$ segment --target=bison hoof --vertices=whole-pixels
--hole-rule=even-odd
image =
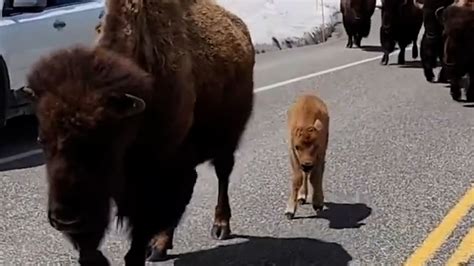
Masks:
[[[298,204],[300,205],[304,205],[306,202],[307,201],[303,198],[299,198],[301,199],[298,199]]]
[[[295,214],[291,212],[285,212],[285,215],[288,220],[292,220],[294,218]]]
[[[230,227],[230,226],[226,224],[222,225],[218,224],[214,224],[212,228],[211,233],[212,238],[216,239],[217,240],[224,240],[229,238],[231,232]]]
[[[461,95],[462,94],[458,91],[451,91],[451,96],[454,101],[460,101]]]
[[[79,259],[78,261],[80,265],[90,265],[105,266],[109,266],[110,264],[105,256],[99,251],[95,251],[95,252],[88,254],[80,254]]]
[[[150,250],[147,260],[151,262],[157,262],[166,260],[168,258],[167,249],[164,249],[162,250],[152,247],[151,246]]]
[[[381,65],[387,65],[388,63],[388,56],[384,55],[382,58],[382,60],[380,62]]]
[[[316,213],[318,213],[323,210],[323,205],[313,205],[313,208]]]
[[[472,92],[468,91],[466,94],[466,101],[469,102],[474,102],[474,92]],[[470,90],[472,90],[471,88]]]

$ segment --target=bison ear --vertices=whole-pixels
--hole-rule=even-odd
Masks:
[[[118,94],[113,94],[107,96],[106,109],[115,116],[121,118],[125,118],[129,117],[134,116],[143,112],[146,108],[146,104],[144,100],[136,96],[126,93]]]
[[[313,125],[314,127],[317,131],[321,131],[323,129],[323,125],[321,121],[318,119],[317,118]]]

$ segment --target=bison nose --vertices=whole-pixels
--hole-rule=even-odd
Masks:
[[[304,172],[308,173],[309,172],[313,169],[313,164],[311,163],[303,163],[301,166]]]
[[[73,228],[77,228],[79,223],[79,218],[71,214],[72,213],[63,209],[59,209],[51,210],[52,209],[48,210],[48,220],[51,226],[57,230],[62,231],[69,231]]]

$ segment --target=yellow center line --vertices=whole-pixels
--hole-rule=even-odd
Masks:
[[[408,266],[417,265],[426,265],[426,261],[429,260],[442,244],[451,234],[458,224],[474,204],[474,186],[471,187],[464,195],[455,206],[451,209],[438,226],[438,227],[433,230],[424,241],[407,260],[404,265]]]
[[[457,266],[461,264],[459,263],[467,263],[469,259],[474,253],[474,226],[463,239],[459,245],[458,248],[452,255],[448,261],[446,265],[449,266]]]

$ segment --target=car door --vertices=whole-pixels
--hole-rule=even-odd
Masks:
[[[77,0],[62,0],[48,1],[48,6],[43,12],[37,13],[29,13],[11,14],[3,18],[0,24],[0,46],[9,70],[11,89],[16,90],[24,86],[26,75],[32,65],[42,56],[46,55],[52,51],[61,48],[67,47],[76,43],[88,44],[93,42],[95,35],[94,27],[99,21],[100,14],[104,7],[103,1]]]

